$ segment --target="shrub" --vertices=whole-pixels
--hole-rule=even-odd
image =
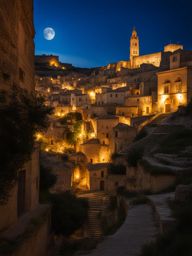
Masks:
[[[40,167],[40,190],[43,191],[47,190],[52,187],[55,183],[57,178],[51,171],[50,169],[45,167],[42,164]]]
[[[14,87],[10,94],[6,94],[6,99],[0,103],[0,148],[0,202],[2,203],[6,202],[9,196],[9,193],[17,178],[17,174],[18,170],[22,168],[25,162],[29,161],[32,153],[34,149],[35,141],[34,136],[37,131],[45,129],[48,125],[48,121],[47,114],[51,114],[51,109],[45,107],[43,99],[39,98],[23,89]]]
[[[72,234],[73,232],[82,227],[86,220],[87,220],[88,208],[88,204],[87,200],[78,198],[69,192],[65,192],[65,193],[58,194],[54,194],[50,195],[50,200],[52,204],[52,228],[55,234],[67,236]]]

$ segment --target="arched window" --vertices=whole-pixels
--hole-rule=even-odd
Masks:
[[[170,81],[168,80],[167,79],[164,83],[164,94],[169,94],[170,92]]]
[[[175,81],[176,94],[177,93],[183,92],[182,91],[182,81],[180,77],[178,77]]]

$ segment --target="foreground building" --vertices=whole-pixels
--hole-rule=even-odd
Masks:
[[[30,161],[26,163],[21,170],[18,170],[18,178],[16,183],[10,192],[10,196],[7,203],[0,206],[0,244],[6,245],[7,251],[0,245],[0,255],[4,251],[4,255],[21,256],[25,255],[30,256],[40,256],[47,255],[47,250],[49,229],[50,211],[49,207],[44,205],[39,205],[39,153],[38,146],[32,155]],[[34,80],[34,44],[33,40],[34,36],[33,15],[33,0],[14,0],[12,1],[2,0],[0,6],[0,32],[1,36],[0,45],[0,90],[4,92],[5,96],[9,93],[13,86],[24,88],[29,92],[34,92],[35,87]]]

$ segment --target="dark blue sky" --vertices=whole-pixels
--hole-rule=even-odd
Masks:
[[[77,66],[86,67],[100,66],[120,60],[125,60],[129,58],[129,41],[133,25],[136,26],[140,39],[140,52],[143,54],[160,51],[164,45],[170,42],[183,43],[186,49],[192,49],[192,5],[191,0],[119,0],[35,0],[35,21],[36,37],[35,41],[37,54],[47,53],[60,55],[61,60]],[[46,27],[52,27],[56,32],[55,40],[47,41],[43,38],[43,29]]]

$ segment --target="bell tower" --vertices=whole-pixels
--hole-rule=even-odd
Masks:
[[[137,32],[135,28],[133,28],[132,35],[130,39],[130,55],[131,67],[134,67],[134,57],[139,56],[139,38],[137,34]]]

